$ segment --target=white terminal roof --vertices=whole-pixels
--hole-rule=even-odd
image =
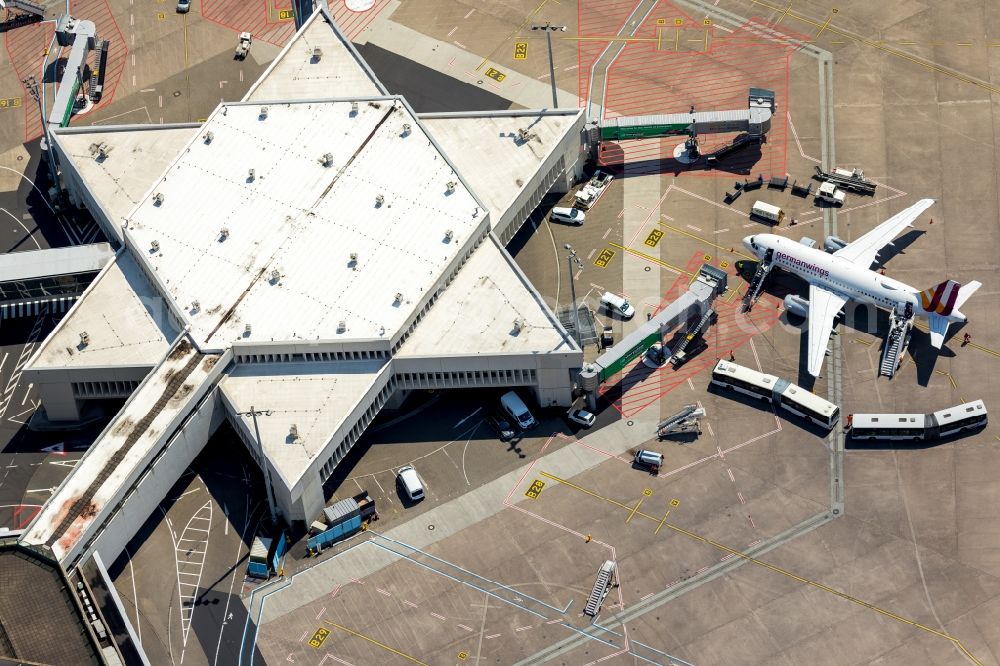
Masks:
[[[159,294],[149,282],[128,252],[120,252],[116,258],[93,282],[83,296],[48,337],[32,362],[33,367],[66,367],[155,365],[161,359],[178,333],[169,322],[169,311]],[[83,346],[80,335],[86,331],[91,341]]]
[[[38,515],[24,540],[32,544],[44,544],[51,538],[57,538],[51,549],[60,560],[75,546],[92,522],[126,485],[128,480],[137,477],[153,448],[170,423],[189,411],[191,402],[202,397],[198,390],[204,383],[219,357],[198,354],[189,343],[174,349],[144,382],[103,434],[91,447]],[[91,490],[92,484],[98,484],[90,500],[90,507],[83,510],[64,531],[59,528],[75,504]],[[166,397],[171,379],[196,356],[199,360],[175,392]],[[134,432],[150,414],[151,419],[141,432]],[[108,472],[107,477],[100,481],[101,472]],[[124,452],[116,462],[115,457],[120,451]],[[134,440],[126,450],[127,440]],[[170,398],[160,405],[162,397]]]
[[[261,77],[250,89],[244,99],[248,101],[320,99],[332,97],[363,97],[383,95],[388,93],[350,43],[333,26],[329,18],[322,12],[316,12],[285,47]]]
[[[53,128],[56,140],[67,155],[117,228],[121,226],[131,211],[146,193],[151,183],[159,177],[201,127],[197,124],[180,125],[143,125],[115,127],[104,130],[92,127],[70,128]],[[105,159],[96,151],[92,151],[91,146],[105,144],[110,151]]]
[[[555,325],[550,314],[546,312],[524,276],[492,236],[482,243],[399,350],[396,356],[432,356],[463,354],[516,353],[572,351],[568,340]],[[520,330],[515,330],[514,320],[520,320]]]
[[[375,361],[348,361],[323,363],[255,364],[236,366],[220,383],[220,388],[233,406],[240,412],[247,412],[253,407],[267,411],[256,419],[265,453],[288,487],[292,487],[327,444],[336,430],[383,371],[388,371],[387,360]],[[249,416],[240,416],[246,422],[247,432],[254,433],[254,428]],[[296,425],[298,438],[291,438],[291,425]]]
[[[391,337],[472,237],[479,234],[486,213],[399,99],[385,98],[376,100],[227,105],[220,107],[131,214],[127,229],[134,245],[186,314],[193,337],[202,349],[224,348],[235,340],[354,339]],[[340,321],[346,321],[346,331],[338,332]]]
[[[490,210],[492,224],[496,226],[521,191],[527,187],[544,162],[557,147],[568,131],[583,113],[582,109],[544,111],[500,111],[477,113],[421,114],[421,120],[472,188]],[[522,140],[518,132],[523,129],[527,132],[527,140]]]

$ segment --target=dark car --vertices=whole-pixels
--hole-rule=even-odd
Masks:
[[[502,416],[498,414],[490,415],[486,420],[497,435],[501,441],[507,441],[513,438],[516,434],[514,427]]]

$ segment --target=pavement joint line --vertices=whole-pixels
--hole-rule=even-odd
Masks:
[[[406,659],[411,662],[424,666],[429,666],[428,664],[413,656],[391,647],[371,637],[338,624],[329,620],[324,620],[324,623],[339,629],[384,649]]]
[[[821,590],[896,620],[953,642],[964,652],[959,641],[950,635],[899,615],[856,597],[840,591],[814,580],[803,577],[783,568],[690,531],[673,524],[664,522],[664,525],[674,531],[724,551],[738,558],[755,564],[796,581]],[[541,470],[542,476],[622,508],[632,508],[617,501]],[[635,512],[642,517],[658,522],[658,519],[641,512]],[[976,663],[981,664],[973,657]]]
[[[749,260],[754,260],[754,258],[744,253],[739,251],[732,247],[726,247],[713,242],[691,233],[672,226],[658,220],[657,224],[663,227],[704,243],[719,250],[743,257]]]

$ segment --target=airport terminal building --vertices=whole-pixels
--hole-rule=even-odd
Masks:
[[[204,123],[161,126],[80,127],[54,130],[52,142],[71,201],[90,210],[118,251],[30,360],[24,374],[39,390],[47,421],[69,423],[87,419],[95,400],[128,398],[124,406],[21,537],[26,544],[49,547],[68,570],[96,551],[111,562],[221,423],[228,419],[269,479],[279,511],[287,521],[311,521],[324,506],[322,485],[382,408],[397,407],[412,389],[524,386],[542,406],[568,405],[583,354],[504,248],[547,192],[565,192],[582,173],[582,109],[417,115],[402,97],[390,95],[322,9],[312,16],[240,102],[221,104]]]

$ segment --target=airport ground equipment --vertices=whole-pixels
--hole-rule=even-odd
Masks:
[[[240,60],[244,60],[248,54],[252,43],[252,35],[248,32],[241,32],[238,38],[238,42],[234,52],[234,59]]]
[[[988,423],[988,412],[982,400],[977,400],[927,414],[852,414],[848,416],[845,429],[853,440],[895,440],[916,441],[929,440],[984,428]]]
[[[96,26],[93,21],[77,19],[67,14],[60,17],[55,28],[58,45],[71,47],[50,113],[48,121],[50,125],[61,127],[68,125],[77,101],[77,95],[84,81],[87,59],[90,51],[96,47]]]
[[[664,345],[664,337],[680,324],[695,315],[703,315],[709,311],[715,298],[726,290],[728,276],[724,271],[709,264],[703,264],[688,290],[617,344],[608,349],[592,363],[586,364],[578,376],[579,386],[587,392],[588,408],[592,412],[596,411],[596,392],[600,384],[613,376],[655,344]]]
[[[108,40],[101,40],[99,43],[97,60],[95,69],[92,69],[89,94],[90,100],[96,104],[99,102],[103,94],[103,88],[107,66],[108,52],[110,44]]]
[[[591,592],[584,610],[585,614],[592,617],[596,617],[600,610],[602,604],[608,593],[610,588],[618,585],[615,561],[608,560],[603,563],[598,572],[597,578]]]
[[[788,184],[788,175],[780,177],[773,176],[769,179],[768,184],[768,189],[775,189],[779,190],[783,192],[787,188]]]
[[[657,426],[656,431],[657,438],[661,438],[694,432],[701,434],[699,419],[705,416],[706,412],[696,404],[691,404],[686,406],[678,412],[660,422]]]
[[[815,199],[836,206],[841,206],[845,201],[847,194],[834,183],[829,181],[821,184],[816,193]]]
[[[679,344],[673,348],[668,361],[674,368],[678,368],[688,360],[706,347],[703,338],[703,334],[716,316],[715,310],[710,306],[699,319],[693,322],[691,326],[687,327]]]
[[[320,552],[324,548],[361,530],[363,525],[370,521],[377,520],[378,515],[375,509],[375,502],[366,491],[351,498],[341,500],[324,509],[324,520],[327,527],[326,530],[309,538],[307,542],[308,549],[312,552]]]
[[[285,532],[280,532],[277,538],[259,536],[255,537],[248,559],[247,573],[248,577],[266,579],[281,571],[281,561],[287,549],[288,544]]]
[[[751,311],[753,306],[757,301],[762,291],[765,280],[771,269],[771,251],[769,249],[764,261],[759,262],[755,272],[748,285],[747,290],[742,300],[742,306],[741,311],[744,313]]]
[[[909,343],[914,319],[912,307],[908,303],[905,310],[901,313],[895,308],[890,312],[890,328],[883,347],[879,375],[892,378],[898,369],[904,353]]]
[[[747,107],[743,109],[719,111],[706,111],[611,118],[598,121],[593,129],[596,135],[591,143],[595,146],[602,142],[657,138],[686,135],[692,138],[704,134],[742,132],[746,138],[736,140],[726,153],[751,143],[762,143],[770,130],[772,117],[776,110],[774,91],[758,88],[750,88]],[[690,139],[685,145],[697,142]],[[723,156],[715,152],[716,159]]]
[[[829,182],[838,186],[843,189],[861,194],[874,195],[877,185],[876,183],[865,178],[862,170],[856,169],[849,171],[844,169],[836,168],[829,172],[826,172],[816,165],[814,178],[818,180]]]
[[[795,179],[792,184],[792,194],[800,197],[805,198],[809,196],[812,191],[813,183],[808,181],[807,185],[799,185]]]
[[[0,23],[0,32],[5,32],[20,27],[41,21],[44,17],[45,13],[45,9],[44,5],[28,0],[6,0],[0,3],[0,9],[6,8],[6,17]]]

